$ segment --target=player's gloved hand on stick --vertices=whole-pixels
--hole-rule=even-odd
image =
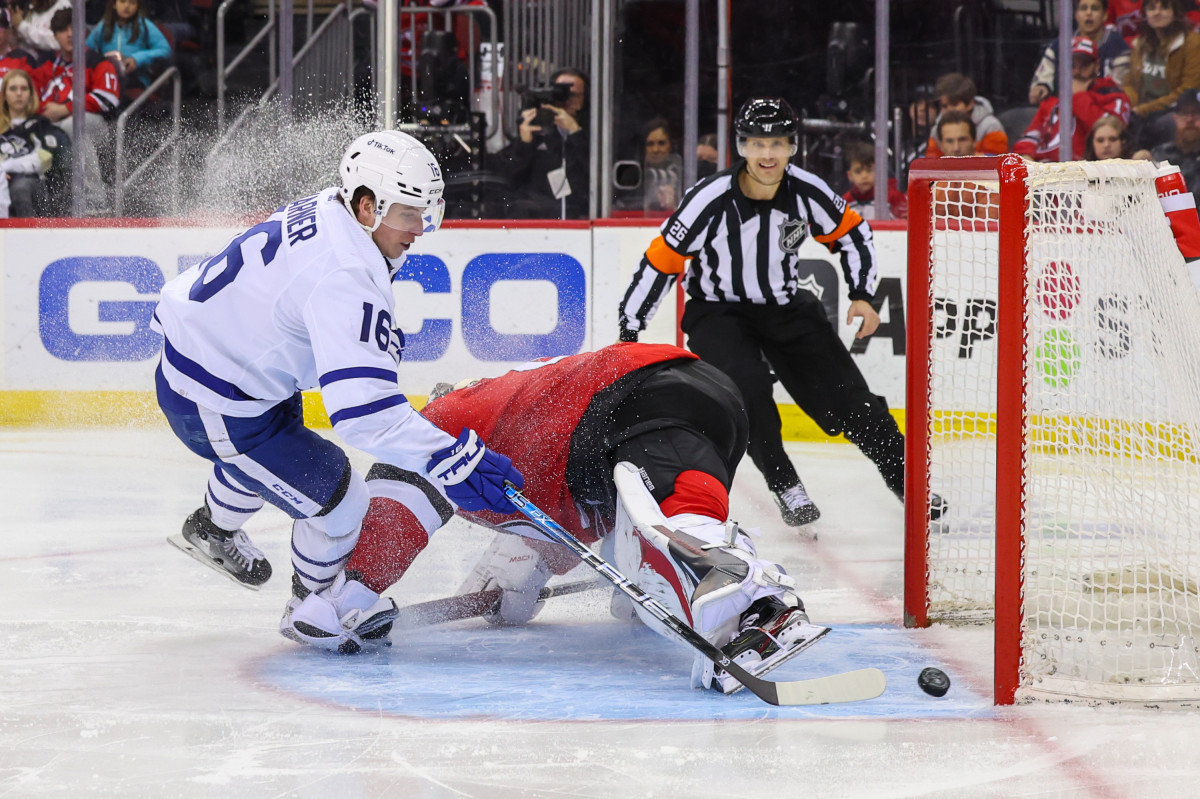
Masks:
[[[505,496],[505,481],[511,481],[519,488],[524,486],[523,477],[508,457],[489,450],[479,438],[474,430],[464,428],[454,445],[433,453],[427,467],[429,474],[443,485],[448,497],[460,507],[468,511],[491,510],[500,513],[512,513],[516,510]]]

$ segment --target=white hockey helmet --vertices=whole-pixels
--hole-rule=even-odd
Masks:
[[[363,186],[375,195],[375,220],[372,232],[382,224],[392,228],[420,233],[432,233],[440,227],[444,212],[444,181],[436,158],[419,140],[405,133],[393,130],[383,130],[359,136],[348,148],[339,165],[340,193],[349,208],[355,190]],[[413,210],[420,209],[419,217]]]

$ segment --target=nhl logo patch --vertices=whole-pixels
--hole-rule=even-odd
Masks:
[[[795,254],[801,244],[808,234],[808,226],[805,220],[788,219],[784,221],[780,227],[779,248],[785,252]]]

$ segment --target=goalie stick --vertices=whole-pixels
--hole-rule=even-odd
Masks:
[[[882,672],[874,668],[863,669],[812,679],[788,682],[773,682],[756,677],[731,660],[728,656],[672,614],[663,606],[630,581],[527,499],[511,482],[506,481],[505,495],[513,505],[551,539],[565,546],[635,602],[648,611],[681,639],[742,683],[747,689],[766,702],[779,706],[812,705],[867,700],[879,696],[886,689],[886,680]]]
[[[501,588],[437,599],[399,608],[399,615],[394,624],[394,629],[410,629],[483,616],[498,608],[503,592]],[[539,594],[538,601],[543,602],[549,599],[606,587],[607,583],[593,579],[548,586],[544,587]]]

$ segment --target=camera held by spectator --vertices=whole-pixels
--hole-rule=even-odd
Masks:
[[[537,114],[530,123],[539,127],[544,131],[555,124],[555,115],[554,111],[544,106],[552,106],[560,108],[566,105],[571,96],[571,85],[564,83],[554,83],[543,87],[524,87],[520,91],[521,110],[537,109]]]

